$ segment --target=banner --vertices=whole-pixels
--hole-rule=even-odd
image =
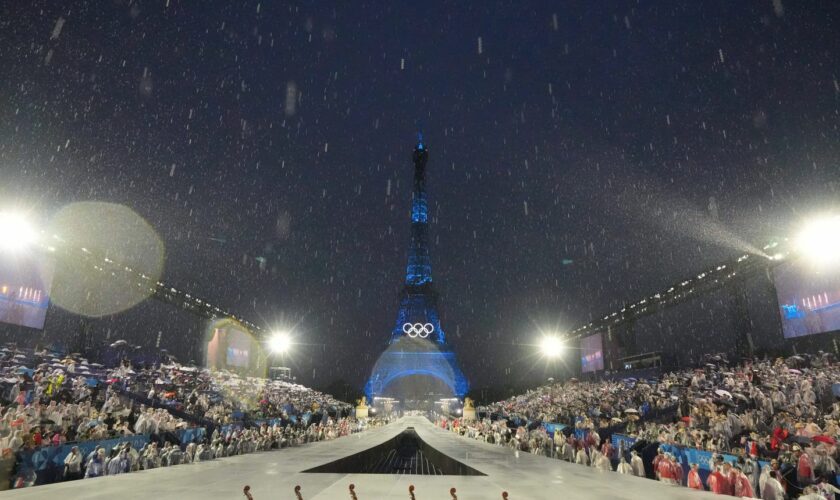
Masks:
[[[69,443],[59,446],[43,446],[37,449],[24,451],[17,454],[17,467],[16,476],[28,475],[34,472],[38,477],[37,485],[55,481],[63,473],[64,461],[73,447],[77,446],[83,459],[99,446],[103,447],[107,455],[113,447],[128,442],[134,448],[138,450],[149,442],[149,435],[136,435],[100,441],[86,441],[74,443]]]
[[[184,429],[180,431],[180,443],[184,445],[194,442],[197,443],[202,442],[206,434],[206,430],[202,427],[197,428],[192,428]]]
[[[556,423],[549,423],[543,422],[542,425],[544,429],[545,427],[546,432],[552,435],[557,431],[562,431],[567,425]]]
[[[704,483],[706,479],[711,472],[711,460],[714,453],[694,448],[687,448],[674,445],[664,444],[658,446],[665,452],[674,455],[683,468],[684,474],[682,484],[685,484],[685,480],[690,469],[690,464],[695,463],[699,464],[698,471]],[[623,455],[629,462],[629,453],[630,449],[636,441],[636,438],[620,434],[612,434],[612,443],[615,448],[623,450]],[[729,454],[716,454],[724,458],[722,459],[731,464],[737,460],[736,456]],[[770,462],[767,461],[758,461],[757,467],[760,470]],[[650,464],[645,464],[646,467],[650,467]]]

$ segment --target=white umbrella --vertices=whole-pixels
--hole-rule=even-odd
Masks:
[[[639,413],[638,410],[637,410],[633,408],[627,408],[629,409],[625,409],[624,412],[630,414],[635,414]]]
[[[716,391],[715,389],[715,394],[720,395],[718,396],[723,396],[727,397],[732,398],[732,394],[726,390],[718,389]]]

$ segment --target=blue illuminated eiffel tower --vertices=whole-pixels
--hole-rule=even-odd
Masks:
[[[378,360],[366,385],[365,391],[368,398],[386,395],[391,384],[405,377],[414,376],[432,377],[445,384],[451,395],[462,398],[468,390],[468,383],[458,365],[454,354],[446,343],[445,333],[441,327],[437,308],[438,296],[432,285],[431,261],[428,245],[428,211],[426,187],[426,168],[428,152],[421,135],[413,152],[414,172],[413,196],[411,214],[411,238],[404,286],[400,295],[400,307],[387,349]]]

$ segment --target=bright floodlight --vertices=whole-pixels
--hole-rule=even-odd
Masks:
[[[805,226],[796,239],[796,247],[799,253],[816,265],[825,265],[840,261],[840,216],[830,216],[817,219]]]
[[[25,249],[36,241],[36,232],[32,226],[23,215],[12,212],[0,212],[0,250],[13,253],[19,252]]]
[[[557,337],[551,336],[544,336],[540,343],[540,347],[543,355],[550,358],[555,358],[559,356],[563,350],[563,346],[561,341]]]
[[[278,354],[287,352],[291,346],[291,339],[287,333],[283,332],[278,332],[273,334],[269,340],[269,347],[272,352]]]

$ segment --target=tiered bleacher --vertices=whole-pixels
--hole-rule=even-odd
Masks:
[[[672,484],[741,497],[833,499],[837,489],[840,402],[840,366],[830,353],[731,364],[722,356],[711,357],[704,366],[668,373],[654,379],[628,379],[593,382],[570,381],[543,386],[511,399],[479,408],[480,420],[471,422],[442,417],[437,423],[464,436],[511,448],[519,452],[528,452],[611,471],[642,476]]]
[[[274,381],[168,362],[151,366],[132,366],[126,361],[111,369],[75,354],[63,355],[8,345],[0,350],[0,447],[2,451],[0,488],[22,487],[59,481],[125,473],[138,470],[177,465],[337,438],[380,424],[378,420],[357,421],[351,415],[351,407],[333,397],[288,381]]]

